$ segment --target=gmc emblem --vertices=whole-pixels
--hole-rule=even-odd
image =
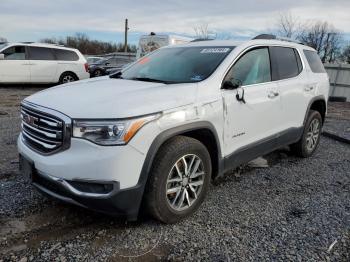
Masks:
[[[27,114],[23,114],[23,121],[27,124],[32,126],[36,126],[35,122],[38,121],[38,118],[32,116]]]

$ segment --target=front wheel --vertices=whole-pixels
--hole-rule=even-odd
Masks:
[[[200,206],[204,199],[208,189],[211,175],[211,161],[210,156],[205,146],[197,140],[192,138],[181,136],[177,136],[166,142],[160,149],[155,158],[152,169],[150,178],[147,184],[145,199],[148,210],[151,215],[157,219],[165,223],[175,223],[191,214]]]
[[[296,143],[291,145],[291,150],[297,155],[305,158],[311,156],[315,151],[316,150],[320,140],[322,124],[322,118],[319,112],[311,110],[308,116],[301,139]]]

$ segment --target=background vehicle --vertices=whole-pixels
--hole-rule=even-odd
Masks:
[[[171,45],[184,44],[192,41],[194,39],[190,38],[181,36],[173,35],[157,35],[153,32],[149,34],[151,35],[145,35],[140,37],[136,55],[136,59],[138,59],[155,50],[161,47]]]
[[[96,77],[110,74],[112,72],[120,71],[125,65],[135,61],[129,58],[119,57],[108,57],[110,58],[105,58],[94,63],[90,65],[89,66],[89,72],[91,77]]]
[[[89,78],[88,70],[88,66],[84,57],[78,50],[55,45],[36,43],[7,43],[0,45],[0,83],[65,83],[83,79]]]
[[[89,65],[99,62],[101,60],[106,59],[102,57],[89,56],[87,57],[86,58],[88,65]]]
[[[203,202],[211,180],[255,158],[287,145],[300,157],[309,157],[314,153],[319,143],[322,125],[325,118],[329,86],[329,79],[315,50],[300,44],[261,37],[247,42],[221,41],[200,41],[182,45],[164,47],[137,61],[119,73],[106,77],[74,84],[74,88],[56,88],[40,92],[25,99],[22,104],[22,131],[17,141],[23,172],[31,175],[34,184],[39,190],[62,200],[106,213],[126,215],[129,220],[136,219],[142,202],[149,213],[163,222],[170,223],[176,222],[193,213]]]

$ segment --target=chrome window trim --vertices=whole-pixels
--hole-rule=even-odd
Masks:
[[[238,60],[247,53],[251,50],[257,48],[281,47],[282,47],[294,49],[298,52],[302,65],[302,69],[298,74],[298,75],[288,78],[276,80],[271,80],[271,81],[254,84],[246,85],[242,85],[242,87],[253,86],[261,85],[271,83],[278,83],[284,81],[286,81],[298,78],[305,72],[305,63],[298,46],[292,46],[281,44],[271,44],[267,43],[265,44],[257,44],[249,46],[240,51],[234,58],[230,64],[226,69],[224,72],[223,77],[221,77],[221,81],[220,90],[224,81],[224,80],[229,72]],[[271,63],[271,57],[270,59],[270,65]]]
[[[25,138],[24,135],[21,135],[21,139],[25,145],[29,147],[32,150],[42,155],[50,155],[66,150],[70,148],[72,132],[72,119],[70,118],[66,115],[58,111],[45,107],[24,100],[21,102],[21,106],[22,106],[29,111],[33,111],[33,113],[37,112],[39,114],[48,114],[47,118],[53,117],[57,118],[61,121],[63,122],[63,127],[62,129],[63,133],[62,146],[50,152],[43,152],[35,148],[28,143],[27,143]],[[23,134],[23,130],[21,130],[21,134]]]

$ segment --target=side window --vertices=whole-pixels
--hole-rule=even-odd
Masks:
[[[326,72],[322,63],[318,55],[315,51],[305,50],[303,50],[303,51],[308,62],[312,71],[312,72],[317,73],[324,73]]]
[[[32,60],[55,60],[54,53],[53,55],[52,49],[48,48],[38,47],[29,47],[29,59]]]
[[[109,63],[109,66],[116,66],[117,64],[117,59],[116,58],[112,58],[108,60],[107,63]]]
[[[26,58],[25,50],[25,46],[13,46],[8,48],[2,52],[4,55],[4,59],[7,60],[25,60]]]
[[[293,48],[283,47],[270,47],[271,62],[272,74],[272,80],[280,80],[290,78],[297,76],[300,72],[299,68],[296,54]]]
[[[269,54],[268,48],[257,48],[259,49],[254,49],[244,54],[234,65],[229,72],[225,78],[226,81],[238,81],[242,83],[242,85],[249,85],[267,82],[271,81],[270,63]]]
[[[73,51],[61,49],[54,49],[55,55],[56,55],[56,59],[60,61],[78,61],[79,59],[78,55]]]

